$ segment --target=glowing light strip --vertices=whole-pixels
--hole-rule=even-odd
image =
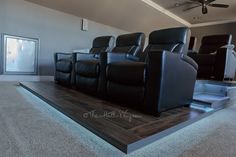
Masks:
[[[151,0],[140,0],[142,1],[150,6],[166,15],[181,23],[185,25],[186,26],[191,27],[192,25],[190,23],[183,19],[178,16],[177,16],[171,12],[167,10],[161,6]]]
[[[208,26],[215,25],[224,24],[236,22],[236,19],[232,19],[234,20],[229,20],[219,21],[209,22],[194,24],[192,24],[192,27],[199,27]]]
[[[201,105],[195,104],[197,103],[193,103],[191,104],[191,108],[192,108],[200,110],[207,112],[210,112],[214,110],[213,108],[207,107]]]

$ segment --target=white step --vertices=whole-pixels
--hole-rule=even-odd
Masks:
[[[198,93],[196,94],[195,92],[193,99],[193,103],[198,105],[203,106],[209,107],[215,109],[219,109],[224,108],[227,103],[230,99],[229,97],[225,96],[217,95],[206,93]]]

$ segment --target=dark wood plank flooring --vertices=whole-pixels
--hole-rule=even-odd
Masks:
[[[103,100],[98,99],[94,97],[86,95],[80,92],[55,84],[52,82],[22,82],[20,85],[42,99],[55,108],[75,121],[122,151],[126,153],[131,152],[152,142],[162,137],[158,137],[159,134],[163,134],[166,131],[170,130],[174,127],[180,125],[181,127],[175,129],[175,131],[185,126],[181,125],[188,122],[193,122],[202,117],[207,113],[203,111],[191,108],[184,107],[175,109],[162,113],[160,117],[156,117],[148,115],[123,107],[119,106]],[[166,135],[170,133],[169,131]],[[152,139],[149,137],[153,137]]]

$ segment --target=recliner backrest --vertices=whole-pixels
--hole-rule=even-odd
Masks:
[[[90,53],[94,54],[98,54],[102,52],[109,52],[114,46],[114,42],[115,38],[112,36],[102,36],[95,38],[93,41],[93,45],[91,49],[90,48]]]
[[[147,47],[144,52],[141,60],[144,61],[146,58],[147,53],[151,51],[162,51],[164,50],[175,53],[181,53],[185,54],[187,53],[188,45],[190,37],[190,29],[186,27],[177,27],[179,28],[174,28],[159,30],[151,32],[149,36],[149,43]]]
[[[232,39],[232,35],[228,34],[223,34],[221,35],[215,35],[205,36],[202,38],[201,45],[199,50],[199,54],[208,54],[213,53],[217,51],[217,49],[221,48],[223,46],[231,44]]]
[[[160,30],[154,31],[150,34],[149,39],[149,48],[147,48],[151,51],[160,50],[166,50],[171,52],[180,53],[184,53],[185,44],[187,43],[189,30],[190,29],[183,27],[179,28],[175,28]]]
[[[114,53],[126,53],[136,57],[139,57],[143,50],[145,39],[145,34],[143,33],[134,33],[130,34],[126,34],[118,36],[116,42],[116,47],[111,51]]]

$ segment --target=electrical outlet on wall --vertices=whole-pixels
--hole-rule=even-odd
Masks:
[[[82,31],[88,31],[88,20],[86,19],[82,19]]]

